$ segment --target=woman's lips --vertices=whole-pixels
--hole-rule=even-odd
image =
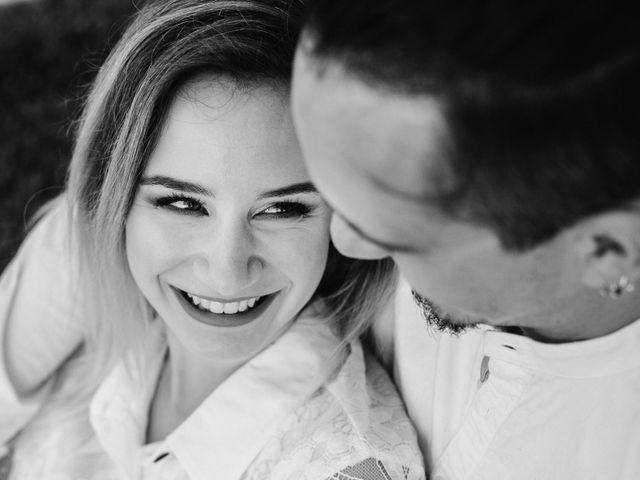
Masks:
[[[187,292],[183,292],[189,301],[200,310],[206,311],[218,314],[235,314],[245,312],[253,308],[262,301],[263,297],[262,296],[252,297],[248,297],[234,301],[218,301],[210,298],[198,296]]]
[[[234,327],[247,324],[259,318],[267,309],[280,291],[260,297],[252,297],[234,302],[216,302],[211,300],[207,300],[171,286],[174,291],[180,304],[183,308],[191,317],[200,322],[211,325],[229,327]],[[254,300],[252,308],[249,308],[250,300]],[[193,298],[200,299],[200,305],[196,305],[197,300]],[[245,311],[240,311],[241,305]],[[246,308],[242,304],[246,301]]]

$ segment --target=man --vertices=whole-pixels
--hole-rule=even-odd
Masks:
[[[413,290],[413,296],[433,332],[415,317],[416,308],[405,301],[409,290],[400,290],[396,309],[394,374],[419,432],[428,470],[434,479],[640,479],[640,296],[633,288],[640,278],[640,36],[637,15],[624,3],[521,1],[454,2],[446,0],[388,2],[317,0],[311,4],[307,26],[298,49],[293,84],[294,115],[310,173],[335,210],[332,226],[333,241],[344,254],[363,258],[392,257]]]

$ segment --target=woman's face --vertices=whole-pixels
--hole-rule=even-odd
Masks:
[[[143,174],[126,226],[126,251],[131,272],[141,291],[166,324],[170,333],[191,353],[211,359],[234,361],[250,358],[281,335],[312,296],[323,274],[328,252],[330,210],[309,182],[291,120],[287,93],[271,86],[238,89],[232,81],[215,78],[191,83],[178,93],[171,106],[157,145]]]

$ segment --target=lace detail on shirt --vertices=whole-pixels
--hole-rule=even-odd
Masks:
[[[280,428],[273,432],[271,439],[242,478],[246,480],[286,479],[294,480],[424,480],[424,470],[419,452],[416,446],[415,434],[393,385],[386,373],[376,361],[370,357],[363,362],[356,362],[343,370],[337,378],[319,390],[299,408],[293,414]],[[354,354],[362,356],[362,351],[357,347]]]
[[[346,468],[340,472],[336,473],[326,480],[409,480],[410,469],[407,467],[402,467],[403,474],[402,479],[393,479],[389,474],[382,461],[373,458],[369,458],[357,464]]]

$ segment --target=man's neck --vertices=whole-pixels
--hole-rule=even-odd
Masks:
[[[540,342],[549,343],[565,343],[593,339],[608,335],[640,319],[640,296],[630,295],[616,299],[603,298],[595,292],[589,292],[582,298],[557,305],[555,311],[549,312],[533,317],[524,317],[507,328],[512,329],[512,333],[519,333]]]

